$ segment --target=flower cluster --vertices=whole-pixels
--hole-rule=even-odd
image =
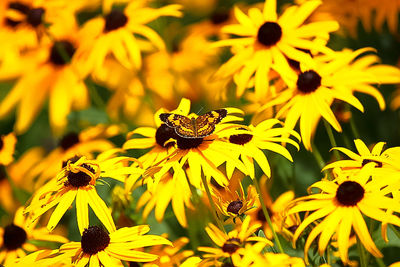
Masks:
[[[11,266],[239,266],[384,266],[400,264],[394,256],[400,235],[400,146],[396,146],[398,141],[400,118],[394,111],[400,106],[400,93],[394,86],[400,83],[398,28],[399,2],[388,0],[343,1],[321,0],[298,0],[286,2],[271,0],[245,1],[189,0],[2,0],[0,4],[0,38],[0,73],[0,265]],[[383,150],[386,142],[393,147]]]

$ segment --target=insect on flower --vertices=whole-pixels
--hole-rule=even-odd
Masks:
[[[211,111],[197,117],[189,117],[177,114],[171,113],[163,113],[159,116],[162,121],[169,127],[173,128],[178,136],[185,138],[202,138],[211,135],[215,129],[215,125],[221,121],[227,114],[227,109],[219,109],[217,110]]]

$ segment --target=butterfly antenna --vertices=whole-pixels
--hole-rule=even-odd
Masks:
[[[202,107],[198,110],[199,111],[195,113],[198,115],[199,115],[199,113],[203,110],[204,106],[200,106]]]

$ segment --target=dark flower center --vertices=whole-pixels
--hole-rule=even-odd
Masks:
[[[66,186],[70,185],[77,188],[80,187],[87,186],[91,180],[92,178],[87,174],[84,172],[80,171],[76,173],[70,171],[67,177],[68,180],[65,185]],[[80,166],[88,170],[93,173],[95,173],[95,170],[90,166],[84,163]]]
[[[177,141],[177,145],[179,149],[188,149],[195,148],[199,147],[202,143],[203,142],[203,138],[185,138],[178,136]]]
[[[157,144],[161,146],[166,148],[170,147],[175,143],[173,142],[166,142],[171,139],[177,140],[178,136],[173,128],[169,127],[165,124],[161,124],[160,128],[159,126],[156,132],[155,137]]]
[[[336,194],[336,198],[339,203],[344,206],[354,206],[360,201],[363,199],[365,191],[363,187],[358,183],[353,181],[344,181],[338,188]]]
[[[4,145],[4,142],[1,135],[0,138],[0,151],[2,149]]]
[[[140,267],[141,265],[137,262],[129,262],[129,267]]]
[[[112,10],[105,18],[105,26],[103,31],[106,32],[112,31],[124,26],[127,23],[128,19],[122,11],[118,10]]]
[[[297,84],[298,91],[299,90],[304,93],[309,93],[313,92],[318,89],[321,84],[321,77],[319,74],[312,70],[301,73],[298,77]]]
[[[227,212],[230,212],[235,214],[239,214],[240,209],[243,207],[243,204],[241,200],[236,200],[231,202],[230,202],[227,208]]]
[[[14,250],[21,247],[26,241],[27,239],[27,234],[24,229],[20,227],[13,224],[10,224],[4,228],[3,240],[4,246],[7,250]]]
[[[263,208],[260,208],[257,213],[257,220],[264,222],[267,222],[266,218],[262,209]],[[270,210],[267,206],[267,211],[270,217],[273,217],[273,213],[272,210]]]
[[[228,11],[226,10],[217,10],[211,15],[210,19],[212,23],[212,24],[216,25],[221,24],[225,22],[229,19],[230,16]]]
[[[282,35],[282,30],[279,24],[278,24],[274,22],[265,22],[259,29],[257,35],[257,40],[262,44],[269,47],[274,45],[281,39]]]
[[[0,181],[6,180],[7,178],[6,172],[5,170],[5,166],[1,164],[0,165]]]
[[[27,14],[27,22],[34,27],[35,27],[39,26],[42,22],[43,15],[45,11],[43,8],[33,8],[35,9],[30,9],[28,13]]]
[[[76,144],[78,144],[80,140],[79,141],[79,136],[77,133],[71,132],[62,137],[62,138],[59,143],[59,146],[65,151],[67,150]]]
[[[70,62],[72,57],[76,51],[75,48],[71,42],[67,41],[58,41],[53,44],[53,45],[51,49],[50,56],[50,62],[56,65],[61,66],[62,66]]]
[[[224,262],[222,265],[222,267],[234,267],[236,266],[231,263],[229,262]]]
[[[298,225],[292,225],[294,226],[290,226],[288,229],[291,233],[295,233],[296,229],[297,231]]]
[[[253,135],[249,134],[238,134],[236,135],[231,135],[229,138],[229,142],[232,143],[240,145],[243,145],[251,141],[253,137]]]
[[[77,155],[73,156],[73,157],[68,159],[68,160],[62,162],[62,168],[66,167],[69,160],[70,161],[72,162],[70,163],[74,163],[78,161],[81,157]]]
[[[362,167],[371,162],[373,162],[377,164],[376,166],[377,168],[381,168],[383,166],[382,162],[381,162],[374,160],[368,159],[364,159],[362,162]]]
[[[223,251],[229,253],[229,254],[233,254],[235,252],[240,248],[239,243],[240,245],[240,240],[237,238],[229,238],[224,244],[222,248]]]
[[[90,226],[90,227],[84,230],[82,236],[81,243],[81,247],[84,253],[91,255],[92,255],[104,250],[108,246],[110,242],[110,238],[108,233],[106,232],[101,228],[97,226]]]

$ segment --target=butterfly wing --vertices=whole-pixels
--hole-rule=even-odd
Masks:
[[[161,120],[162,121],[168,126],[175,129],[176,134],[177,134],[182,137],[187,138],[191,138],[196,137],[196,134],[194,129],[193,124],[191,119],[185,116],[177,114],[169,113],[163,113],[159,116]]]
[[[200,116],[196,118],[196,123],[197,137],[204,137],[209,135],[213,133],[215,129],[215,125],[221,121],[227,114],[227,110],[225,109],[221,109],[217,110],[211,111]]]

